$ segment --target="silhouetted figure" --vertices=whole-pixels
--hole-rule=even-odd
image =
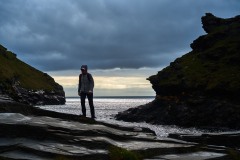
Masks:
[[[95,115],[94,107],[93,102],[93,94],[94,82],[93,78],[91,74],[87,72],[88,67],[86,66],[88,65],[83,65],[82,64],[81,69],[82,74],[79,75],[78,96],[79,94],[81,101],[82,113],[86,118],[86,112],[85,101],[86,97],[88,98],[91,114],[91,118],[96,118]]]

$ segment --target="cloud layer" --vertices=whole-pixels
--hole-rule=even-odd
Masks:
[[[189,44],[200,35],[204,33],[201,27],[201,23],[200,18],[207,12],[211,12],[217,16],[222,17],[231,17],[239,14],[240,5],[239,0],[232,0],[228,1],[220,0],[207,0],[199,1],[183,0],[179,1],[171,0],[121,0],[117,1],[113,0],[78,0],[59,1],[57,0],[24,0],[20,1],[12,0],[0,0],[0,38],[0,43],[9,49],[17,53],[19,57],[28,63],[44,71],[54,71],[74,69],[79,69],[81,64],[87,64],[93,69],[130,68],[153,67],[160,67],[165,66],[171,61],[182,54],[190,50]]]

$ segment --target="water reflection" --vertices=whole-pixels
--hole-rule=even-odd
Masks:
[[[160,138],[166,137],[171,133],[179,133],[199,135],[207,131],[197,129],[195,128],[180,128],[176,126],[156,125],[152,125],[144,122],[142,123],[133,123],[115,120],[114,117],[117,113],[128,109],[134,107],[151,102],[154,98],[95,98],[94,101],[96,116],[98,121],[101,121],[106,122],[112,124],[116,124],[124,126],[142,127],[149,128],[155,132],[158,138],[162,139]],[[64,105],[57,105],[41,106],[37,106],[41,108],[54,111],[73,114],[80,115],[81,113],[81,109],[80,102],[79,98],[67,98],[66,100],[66,104]],[[90,117],[90,113],[89,109],[88,102],[86,102],[87,114],[88,117]]]

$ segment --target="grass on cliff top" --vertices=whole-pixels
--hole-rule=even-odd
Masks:
[[[233,64],[232,60],[233,61],[240,58],[238,47],[239,44],[235,42],[240,42],[240,37],[229,37],[222,40],[217,41],[212,47],[200,53],[192,51],[194,53],[184,56],[184,61],[180,64],[185,67],[182,71],[187,80],[188,79],[190,83],[197,85],[201,85],[206,86],[206,89],[212,89],[218,87],[226,87],[229,91],[238,90],[240,89],[240,68],[239,64]]]
[[[240,49],[239,45],[240,41],[240,33],[238,29],[238,31],[234,30],[228,35],[222,39],[215,38],[214,42],[212,46],[202,51],[194,51],[194,50],[189,53],[184,55],[180,58],[173,62],[173,66],[169,66],[164,69],[158,73],[157,77],[153,76],[151,77],[157,79],[159,85],[169,85],[180,84],[184,81],[188,86],[199,88],[204,87],[203,89],[210,90],[217,88],[223,88],[229,91],[235,91],[240,90],[240,65],[238,64],[240,61]],[[209,34],[205,36],[205,43],[209,43],[209,38],[211,39],[219,32],[225,32],[222,30],[226,30],[226,27],[219,27],[217,31]],[[176,65],[180,68],[174,69],[174,65]],[[234,28],[239,25],[234,24]],[[168,75],[165,77],[161,76],[163,75]]]
[[[16,55],[9,51],[4,51],[4,49],[1,45],[0,48],[0,84],[7,85],[8,85],[14,81],[14,79],[19,81],[21,86],[27,89],[38,90],[45,90],[50,91],[54,89],[55,85],[54,80],[45,74],[38,70],[23,62],[16,58]]]

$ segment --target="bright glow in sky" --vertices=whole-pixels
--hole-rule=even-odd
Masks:
[[[150,76],[156,73],[158,69],[156,68],[152,68],[130,69],[124,69],[114,68],[116,69],[106,70],[96,70],[90,71],[94,79],[95,84],[94,91],[94,95],[97,96],[150,96],[154,96],[155,94],[151,86],[150,82],[146,80],[146,75]],[[63,86],[67,96],[77,96],[78,83],[78,79],[79,71],[75,70],[70,70],[72,71],[64,71],[64,73],[60,72],[49,72],[48,74],[52,75],[52,76],[55,80],[57,82]],[[68,76],[62,76],[63,74]]]

